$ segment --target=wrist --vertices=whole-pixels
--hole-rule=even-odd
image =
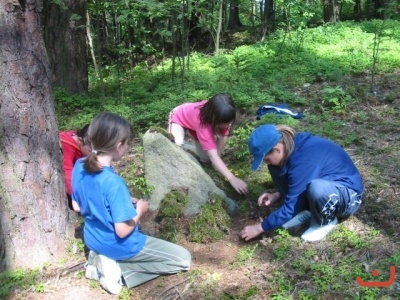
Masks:
[[[258,229],[261,233],[265,231],[264,230],[262,227],[262,223],[259,223],[258,225]]]
[[[233,175],[230,177],[226,179],[229,181],[229,182],[236,177]]]

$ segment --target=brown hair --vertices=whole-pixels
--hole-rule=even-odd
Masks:
[[[125,144],[133,139],[133,132],[131,124],[125,119],[117,114],[105,112],[97,115],[90,124],[88,132],[88,139],[92,147],[92,151],[84,160],[84,168],[89,173],[98,173],[102,168],[96,156],[100,153],[107,153],[115,149],[116,146],[120,143]]]
[[[215,135],[219,135],[218,125],[225,123],[233,123],[236,118],[236,111],[235,106],[233,100],[229,94],[224,93],[220,93],[215,95],[206,102],[200,109],[200,122],[203,126],[210,123]]]
[[[280,166],[284,165],[283,164],[292,153],[294,149],[294,136],[296,135],[296,131],[292,128],[290,126],[284,125],[277,125],[275,126],[277,130],[277,131],[281,133],[282,134],[282,138],[279,142],[283,144],[284,146],[284,155],[282,161],[280,162]]]

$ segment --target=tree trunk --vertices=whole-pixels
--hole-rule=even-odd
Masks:
[[[353,8],[353,11],[355,20],[359,21],[361,18],[361,0],[355,0]]]
[[[80,94],[87,93],[88,89],[87,52],[86,35],[86,8],[85,1],[81,0],[65,0],[60,3],[56,1],[44,0],[43,3],[44,38],[49,59],[49,62],[52,73],[52,85],[55,87],[61,87],[71,94]]]
[[[224,0],[220,0],[219,14],[218,21],[218,25],[216,34],[215,47],[215,54],[219,54],[220,42],[220,38],[222,29],[223,9],[223,4]]]
[[[337,0],[323,0],[323,9],[324,21],[328,23],[334,23],[338,22],[340,18],[339,13],[339,5]]]
[[[275,17],[274,0],[265,0],[260,2],[261,17],[262,29],[263,34],[262,35],[262,40],[264,39],[265,35],[274,31],[275,29]]]
[[[230,0],[229,13],[229,19],[228,28],[231,29],[236,29],[243,26],[243,25],[240,20],[239,13],[239,1],[237,0]]]
[[[18,2],[9,0],[0,1],[0,125],[0,169],[0,272],[6,269],[40,267],[46,262],[57,261],[64,253],[64,242],[66,238],[68,212],[61,160],[61,153],[58,140],[58,131],[52,96],[47,55],[42,36],[38,11],[40,10],[39,1],[31,0]]]

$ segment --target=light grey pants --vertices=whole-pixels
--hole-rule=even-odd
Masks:
[[[161,239],[147,236],[147,240],[142,250],[135,256],[129,259],[121,261],[118,261],[122,272],[122,276],[128,288],[134,287],[164,274],[174,274],[183,271],[189,270],[191,262],[191,255],[188,250],[180,246]]]

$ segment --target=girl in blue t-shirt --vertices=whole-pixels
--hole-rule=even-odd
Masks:
[[[128,189],[123,179],[114,172],[111,164],[121,159],[128,149],[128,144],[132,139],[132,128],[128,121],[114,113],[101,113],[95,117],[89,127],[88,137],[92,150],[90,154],[85,158],[78,160],[74,167],[72,175],[72,204],[75,211],[80,213],[85,218],[84,231],[84,242],[90,250],[86,274],[86,278],[98,280],[103,288],[113,294],[118,294],[122,288],[124,282],[128,288],[133,287],[157,277],[162,274],[172,274],[189,269],[191,261],[191,254],[185,248],[169,242],[142,234],[138,229],[139,220],[148,209],[148,202],[131,197]]]

